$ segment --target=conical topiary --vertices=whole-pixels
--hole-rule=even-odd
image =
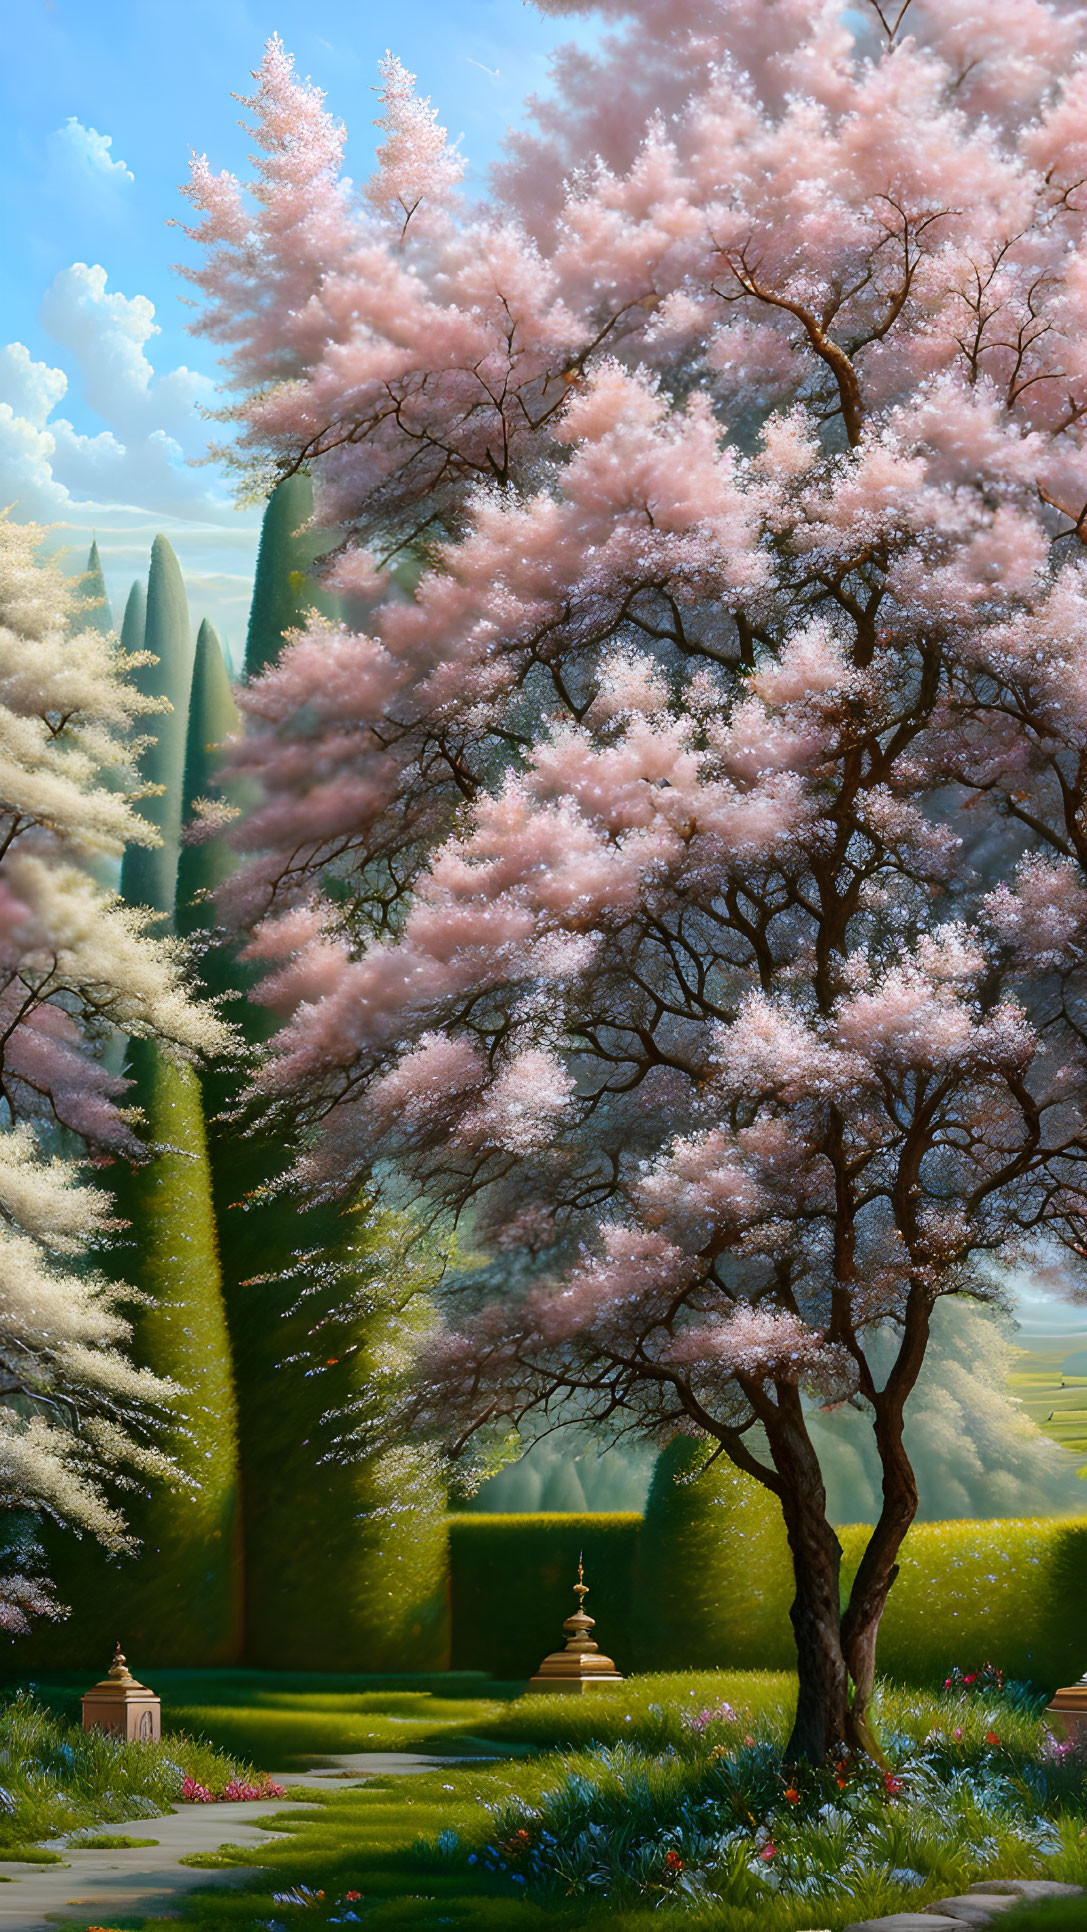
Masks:
[[[84,608],[75,615],[73,630],[93,629],[107,635],[113,630],[113,618],[96,540],[92,540],[87,565],[79,584],[79,596]]]
[[[130,1228],[119,1257],[121,1269],[151,1300],[136,1313],[136,1353],[147,1365],[181,1385],[169,1447],[191,1488],[159,1482],[148,1501],[134,1512],[134,1526],[143,1541],[139,1565],[124,1591],[126,1640],[160,1664],[211,1664],[237,1660],[242,1645],[242,1592],[236,1413],[230,1345],[222,1294],[200,1083],[194,1070],[174,1064],[152,1043],[132,1041],[126,1070],[145,1117],[152,1158],[128,1171],[117,1191],[118,1205]]]
[[[181,806],[182,824],[191,827],[196,821],[200,802],[209,798],[216,788],[217,750],[237,728],[238,715],[218,636],[206,619],[200,625],[196,645],[187,724]],[[196,843],[182,843],[178,865],[175,916],[176,930],[185,936],[214,927],[217,918],[211,895],[229,874],[235,861],[224,839],[218,836]]]
[[[331,533],[306,528],[314,508],[312,481],[301,473],[282,480],[271,494],[264,512],[247,637],[244,668],[247,680],[257,677],[279,658],[287,632],[304,624],[308,610],[315,608],[329,616],[337,615],[336,600],[316,583],[315,563],[334,541]]]
[[[242,1586],[236,1423],[229,1338],[223,1309],[199,1080],[191,1069],[173,1064],[154,1043],[138,1040],[130,1043],[125,1072],[144,1117],[150,1158],[135,1165],[118,1161],[108,1175],[125,1226],[112,1259],[117,1272],[147,1299],[130,1310],[134,1331],[132,1357],[180,1386],[163,1444],[176,1466],[176,1478],[158,1477],[125,1508],[130,1528],[140,1544],[135,1555],[117,1558],[89,1541],[53,1530],[46,1533],[51,1573],[72,1614],[62,1625],[39,1629],[23,1648],[20,1661],[28,1668],[91,1666],[119,1636],[151,1666],[203,1667],[235,1662],[241,1650]]]
[[[788,1612],[793,1593],[792,1568],[783,1520],[775,1498],[722,1456],[707,1469],[708,1445],[677,1435],[659,1457],[651,1486],[637,1555],[633,1633],[636,1669],[795,1668],[795,1647]]]
[[[166,538],[160,535],[154,539],[149,575],[143,645],[157,660],[132,672],[135,684],[147,695],[163,700],[168,707],[141,720],[141,734],[148,742],[139,762],[142,779],[154,790],[141,801],[141,812],[159,831],[162,843],[157,847],[128,846],[122,868],[121,894],[132,904],[148,906],[159,912],[173,914],[181,823],[181,792],[193,654],[187,600],[178,560]]]
[[[146,628],[147,596],[145,584],[137,580],[132,583],[126,602],[121,631],[121,646],[125,653],[132,654],[143,650]]]
[[[234,1357],[240,1428],[246,1581],[246,1656],[263,1666],[423,1670],[443,1667],[448,1657],[445,1496],[426,1453],[405,1449],[397,1460],[373,1455],[356,1460],[335,1453],[327,1411],[358,1405],[372,1379],[381,1386],[380,1362],[403,1350],[411,1321],[426,1313],[424,1302],[401,1315],[390,1297],[389,1271],[404,1284],[417,1264],[406,1254],[403,1229],[390,1218],[375,1224],[365,1214],[303,1204],[279,1187],[291,1154],[277,1135],[242,1131],[233,1120],[240,1084],[231,1069],[211,1069],[204,1078],[225,1299]],[[306,571],[314,553],[313,539],[295,535],[313,508],[308,478],[280,485],[266,511],[246,663],[250,676],[277,659],[286,629],[299,623],[316,599]],[[234,728],[233,704],[212,634],[201,631],[193,680],[184,785],[187,814],[216,787],[214,746]],[[267,1039],[275,1024],[268,1010],[247,999],[255,975],[221,936],[200,955],[201,977],[255,1047]],[[227,876],[235,859],[225,837],[182,848],[176,917],[179,931],[211,930],[215,911],[205,895]]]

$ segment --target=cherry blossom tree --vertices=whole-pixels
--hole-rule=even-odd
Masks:
[[[1087,21],[1064,0],[915,0],[899,10],[725,0],[602,0],[611,27],[595,52],[567,49],[479,209],[461,210],[428,113],[404,109],[364,199],[341,176],[342,134],[273,40],[250,98],[259,156],[252,190],[196,161],[190,184],[205,332],[225,347],[236,461],[249,488],[306,469],[322,524],[341,533],[325,581],[370,607],[365,630],[313,618],[278,664],[248,686],[234,773],[259,791],[234,837],[245,860],[222,898],[266,969],[262,997],[286,1016],[258,1081],[263,1102],[307,1129],[300,1179],[319,1193],[379,1180],[464,1226],[444,1327],[425,1350],[409,1422],[462,1451],[552,1419],[648,1436],[699,1434],[779,1499],[793,1555],[800,1691],[791,1751],[818,1761],[838,1743],[878,1750],[868,1722],[879,1622],[918,1499],[902,1430],[940,1296],[992,1297],[1009,1256],[1076,1271],[1085,1245],[1082,992],[1087,785],[1087,353],[1080,328],[1087,277]],[[882,1506],[846,1603],[811,1417],[845,1401],[869,1420],[882,1469]]]
[[[145,921],[96,884],[90,861],[118,861],[127,842],[155,843],[158,835],[134,810],[139,719],[155,706],[137,691],[129,675],[138,662],[95,624],[80,628],[81,607],[57,564],[37,557],[42,530],[0,519],[0,1106],[0,1506],[18,1520],[46,1515],[89,1533],[113,1549],[126,1547],[125,1525],[116,1493],[143,1475],[171,1473],[156,1441],[156,1419],[171,1385],[132,1364],[125,1350],[132,1330],[121,1306],[133,1293],[89,1264],[87,1251],[116,1225],[108,1191],[88,1181],[83,1154],[141,1156],[141,1145],[124,1108],[124,1082],[110,1072],[100,1049],[113,1030],[160,1039],[181,1058],[224,1046],[228,1032],[214,1014],[195,1005],[185,989],[181,947],[147,933]],[[51,1592],[17,1547],[11,1575],[0,1575],[0,1630],[19,1635],[34,1614],[56,1614]]]

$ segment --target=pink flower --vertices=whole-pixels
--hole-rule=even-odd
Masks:
[[[214,1802],[212,1794],[208,1789],[188,1775],[184,1780],[181,1792],[182,1802],[203,1803],[210,1803]]]
[[[768,1842],[762,1849],[759,1854],[760,1859],[764,1862],[770,1862],[777,1854],[777,1848],[772,1842]]]

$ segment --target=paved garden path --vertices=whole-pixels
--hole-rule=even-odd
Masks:
[[[253,1819],[294,1802],[270,1800],[266,1803],[249,1802],[181,1805],[167,1815],[102,1825],[101,1832],[158,1839],[158,1845],[135,1850],[80,1850],[57,1840],[52,1846],[69,1862],[64,1865],[40,1865],[0,1861],[0,1876],[16,1882],[0,1883],[0,1932],[43,1932],[70,1919],[99,1919],[106,1923],[113,1914],[166,1911],[183,1892],[205,1886],[251,1881],[255,1867],[204,1869],[183,1866],[178,1861],[195,1853],[213,1851],[226,1841],[249,1847],[275,1842],[280,1835],[253,1824]],[[412,1775],[462,1760],[409,1753],[375,1752],[322,1758],[323,1769],[302,1774],[282,1773],[272,1775],[288,1788],[343,1788],[347,1781],[379,1774]]]

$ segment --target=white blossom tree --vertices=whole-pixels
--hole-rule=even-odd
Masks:
[[[157,839],[135,810],[138,721],[154,705],[135,689],[128,675],[138,661],[95,627],[79,628],[79,605],[57,562],[39,560],[41,529],[0,517],[0,1108],[0,1507],[19,1516],[51,1516],[119,1549],[126,1539],[117,1490],[168,1465],[156,1444],[156,1416],[173,1392],[168,1384],[133,1365],[125,1353],[130,1329],[119,1304],[135,1292],[107,1279],[87,1258],[87,1248],[111,1229],[111,1197],[86,1174],[87,1158],[142,1154],[134,1124],[125,1113],[123,1082],[109,1071],[101,1052],[112,1030],[158,1039],[183,1058],[225,1046],[228,1032],[185,988],[183,948],[157,936],[94,879],[92,862],[120,858],[126,842]],[[11,1565],[0,1581],[0,1628],[20,1633],[32,1615],[57,1612],[47,1581]]]

